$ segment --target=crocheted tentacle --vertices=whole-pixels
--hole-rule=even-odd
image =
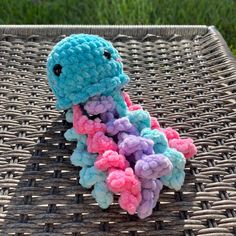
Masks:
[[[156,179],[166,175],[169,175],[172,171],[173,167],[172,164],[168,158],[161,154],[154,154],[150,155],[143,155],[141,159],[136,162],[135,167],[135,173],[139,178],[146,179]]]
[[[100,155],[95,162],[95,167],[101,170],[108,170],[109,173],[106,180],[107,185],[109,190],[115,193],[120,193],[119,203],[121,207],[129,212],[129,214],[134,214],[141,200],[140,185],[139,180],[135,176],[131,168],[127,168],[129,165],[124,156],[119,154],[116,152],[109,150]]]
[[[105,135],[104,132],[106,128],[105,124],[101,123],[101,120],[97,119],[93,120],[90,120],[87,116],[83,115],[81,110],[79,106],[73,106],[74,117],[73,124],[75,129],[77,133],[82,134],[86,134],[88,135],[87,142],[87,148],[88,152],[97,153],[101,153],[107,150],[117,150],[117,146],[115,142],[110,138]]]
[[[81,134],[76,133],[75,129],[73,128],[69,129],[64,133],[64,135],[65,139],[68,141],[73,141],[84,142],[85,139],[86,141],[86,136]]]
[[[128,93],[126,92],[122,92],[122,95],[125,102],[129,110],[129,111],[140,110],[142,109],[142,106],[138,104],[134,104],[133,106],[133,104]],[[152,129],[159,128],[160,128],[160,126],[156,118],[154,117],[150,117],[150,124]],[[149,127],[148,121],[147,123],[148,127]]]
[[[144,138],[139,136],[129,135],[125,133],[120,133],[118,137],[119,139],[118,145],[119,147],[119,153],[127,156],[134,155],[136,160],[135,169],[135,173],[138,177],[147,179],[158,178],[165,175],[169,174],[172,170],[172,165],[168,158],[161,154],[154,154],[153,147],[154,143],[152,140]]]
[[[89,135],[87,139],[87,150],[92,153],[98,153],[100,154],[106,151],[106,150],[110,150],[117,151],[118,148],[116,143],[114,142],[112,138],[107,136],[102,132],[97,132],[93,135]]]
[[[134,175],[132,170],[126,167],[130,166],[124,155],[118,154],[115,150],[118,148],[111,141],[112,139],[107,137],[103,132],[96,132],[93,136],[89,136],[88,145],[88,150],[100,153],[95,162],[95,167],[100,170],[109,172],[107,179],[107,183],[108,187],[112,192],[120,194],[119,201],[120,206],[131,214],[134,214],[141,200],[141,195],[140,184],[138,180]],[[106,125],[107,127],[106,131],[108,134],[113,136],[122,131],[127,131],[133,133],[137,133],[134,127],[129,122],[128,118],[124,118],[114,119],[115,111],[114,109],[113,112],[107,112],[106,110],[106,115],[102,116],[102,120],[107,121]],[[114,181],[117,188],[119,186],[118,181],[125,181],[126,184],[124,189],[120,186],[120,190],[112,188]],[[92,141],[98,145],[90,144],[90,137]],[[98,133],[101,135],[97,138]],[[106,138],[103,142],[100,141]],[[113,144],[110,147],[109,143]],[[115,179],[119,176],[118,180]]]
[[[149,154],[153,154],[153,148],[154,142],[151,140],[140,137],[141,136],[130,135],[123,132],[118,135],[119,142],[118,140],[119,153],[124,155],[127,156],[128,156],[135,153],[135,152],[140,150],[144,153],[148,155]]]
[[[81,176],[80,183],[86,187],[90,187],[97,184],[95,181],[100,177],[101,172],[95,172],[95,170],[100,170],[104,171],[107,170],[111,173],[119,173],[120,175],[125,173],[128,180],[133,183],[133,187],[127,188],[120,192],[121,195],[119,199],[119,203],[122,208],[127,210],[130,214],[134,214],[141,199],[141,195],[140,191],[134,193],[135,185],[138,180],[135,179],[136,177],[130,173],[129,169],[127,168],[128,164],[124,156],[121,155],[116,152],[117,147],[113,140],[105,135],[104,131],[92,132],[90,129],[88,134],[87,143],[87,149],[89,152],[98,153],[100,154],[96,160],[94,167],[87,168],[80,172]],[[107,112],[106,106],[111,104],[106,104],[102,106],[100,100],[96,99],[90,100],[88,105],[85,104],[86,110],[89,115],[94,114],[99,114],[99,111]],[[113,125],[113,128],[118,129],[124,130],[132,128],[130,124],[128,119],[124,119],[126,120],[121,120]],[[77,107],[74,111],[74,113],[77,117],[77,123],[83,116],[81,110]],[[102,195],[99,191],[96,195],[96,192],[100,188],[94,188],[94,196]],[[110,126],[109,126],[111,132],[118,133]],[[109,180],[110,173],[107,178],[107,182],[111,181],[112,177],[111,176]],[[88,176],[90,176],[90,181],[88,180]],[[85,132],[89,131],[84,128]],[[104,97],[103,101],[107,100]],[[88,122],[86,120],[85,126]],[[111,116],[112,119],[115,116]],[[110,190],[115,190],[110,188]],[[100,106],[100,110],[98,109]]]
[[[116,119],[115,116],[114,111],[112,112],[113,111],[108,111],[106,112],[101,114],[100,117],[103,123],[105,123],[113,121]]]
[[[141,136],[147,139],[149,139],[153,140],[154,144],[153,148],[155,153],[164,153],[166,150],[168,146],[168,142],[164,134],[161,132],[155,129],[151,130],[153,129],[148,128],[144,128],[141,132]]]
[[[99,182],[95,183],[94,188],[91,193],[92,195],[96,200],[96,201],[101,208],[105,209],[109,207],[112,204],[113,200],[113,195],[109,189],[108,190],[107,184],[103,181],[101,182]]]
[[[155,129],[159,130],[161,128],[159,123],[157,119],[158,118],[152,117],[151,118],[151,129]]]
[[[65,114],[66,121],[69,123],[73,123],[73,111],[71,108],[67,110]]]
[[[156,205],[157,200],[159,199],[159,195],[163,185],[160,180],[156,179],[148,179],[150,180],[145,179],[143,180],[141,180],[142,188],[142,200],[137,210],[137,215],[138,213],[139,218],[143,219],[151,215],[153,209]]]
[[[74,105],[73,108],[73,112],[74,116],[73,121],[73,126],[78,134],[84,134],[91,135],[95,133],[100,131],[104,132],[106,129],[106,128],[105,124],[101,123],[101,121],[100,119],[90,120],[87,116],[83,115],[79,105]]]
[[[81,142],[79,148],[77,143],[77,147],[73,154],[72,153],[71,159],[75,165],[79,165],[83,167],[80,173],[80,183],[83,187],[88,188],[95,186],[92,192],[92,196],[94,197],[101,208],[107,208],[113,201],[113,194],[110,192],[105,183],[106,177],[106,173],[94,167],[94,161],[96,160],[97,154],[91,154],[94,153],[101,153],[108,149],[115,150],[118,148],[111,138],[105,136],[104,131],[106,127],[98,119],[94,121],[83,115],[81,110],[79,106],[73,106],[73,112],[74,116],[73,123],[76,131],[88,135],[85,139]],[[111,97],[107,99],[104,97],[100,99],[96,97],[88,101],[85,105],[85,109],[89,115],[99,114],[99,112],[105,112],[113,108],[113,102]],[[81,125],[85,125],[82,128]],[[101,127],[105,127],[101,129]]]
[[[114,110],[115,106],[113,98],[110,96],[95,96],[91,98],[86,102],[86,103],[84,107],[85,111],[86,110],[89,115],[95,115],[105,113],[105,112]]]
[[[122,96],[128,108],[131,106],[132,106],[132,102],[128,93],[123,91],[122,94]]]
[[[107,150],[102,154],[97,157],[95,162],[94,164],[96,168],[102,171],[106,171],[111,168],[114,169],[114,168],[123,170],[127,168],[129,165],[128,161],[126,160],[125,156],[122,155],[117,153],[117,152],[111,150]]]
[[[133,105],[131,100],[129,94],[125,92],[122,92],[122,95],[125,102],[127,106],[129,111],[138,110],[142,109],[142,106],[138,104],[135,104]]]
[[[111,170],[107,178],[107,185],[109,190],[115,193],[120,194],[119,202],[120,206],[130,214],[134,214],[136,211],[141,201],[141,187],[140,182],[136,176],[134,174],[132,168],[127,168],[123,171],[124,170]]]
[[[155,206],[156,202],[159,197],[160,190],[162,189],[162,185],[157,178],[170,174],[173,168],[171,163],[168,158],[161,154],[154,154],[153,149],[154,142],[152,140],[148,139],[138,136],[130,135],[124,132],[120,132],[118,136],[118,140],[119,152],[127,156],[135,155],[134,156],[137,162],[136,162],[134,167],[135,171],[135,175],[141,180],[142,198],[141,196],[142,201],[139,206],[137,210],[138,214],[140,218],[144,218],[150,215],[154,206]],[[152,190],[145,188],[148,186],[147,182],[153,181],[153,185],[155,182],[155,186]],[[128,197],[125,199],[129,199]]]
[[[160,137],[158,138],[162,140],[158,145],[154,145],[154,149],[155,153],[163,153],[169,145],[171,147],[184,154],[185,158],[190,158],[197,154],[197,149],[195,145],[193,144],[193,140],[190,138],[185,139],[181,138],[178,132],[172,128],[170,127],[163,129],[160,126],[156,118],[154,117],[149,117],[148,119],[149,113],[145,115],[144,115],[142,109],[140,112],[139,110],[135,112],[137,113],[128,113],[129,120],[137,127],[139,131],[145,133],[145,136],[141,134],[141,136],[152,139],[153,141],[154,136],[158,136],[158,132]],[[134,106],[128,94],[124,92],[123,91],[122,95],[127,105],[129,110],[136,110],[135,108],[133,109],[132,106]],[[143,120],[140,125],[140,120],[142,120],[141,118],[139,119],[137,115],[146,117],[146,121]],[[150,132],[145,129],[145,124],[147,128],[151,126],[151,130],[155,131],[154,132]],[[143,127],[146,131],[141,131]],[[161,136],[160,132],[165,134]],[[149,123],[149,118],[150,120],[150,126]],[[168,140],[168,144],[167,146],[167,142]]]
[[[125,101],[126,105],[127,106],[129,111],[128,110],[127,115],[130,121],[138,130],[140,132],[145,128],[150,128],[151,126],[151,119],[150,114],[146,111],[142,110],[142,106],[141,106],[138,104],[133,105],[128,93],[124,92],[122,92],[122,96],[124,101]]]
[[[132,111],[129,111],[127,114],[128,117],[130,121],[138,130],[140,132],[145,128],[150,128],[151,126],[151,120],[150,116],[148,112],[143,110],[136,110]]]
[[[162,132],[166,137],[168,141],[169,147],[173,148],[182,153],[185,157],[186,158],[190,158],[197,154],[197,149],[195,145],[193,144],[193,140],[190,138],[181,138],[178,132],[172,128],[170,127],[165,128],[167,129],[162,129],[158,128],[159,132]]]
[[[135,213],[139,204],[141,200],[141,190],[139,180],[135,176],[132,169],[125,167],[129,166],[124,164],[127,163],[125,156],[121,154],[122,152],[119,146],[119,153],[113,152],[106,152],[104,156],[99,157],[95,163],[96,166],[101,168],[101,164],[104,164],[103,168],[111,170],[109,176],[108,174],[107,182],[109,189],[116,193],[120,193],[119,202],[120,206],[131,214]],[[118,137],[119,142],[117,143],[121,143],[121,139],[130,133],[138,135],[136,128],[130,123],[128,117],[123,117],[112,121],[108,121],[107,126],[107,132],[113,136],[118,134],[119,138]],[[118,170],[113,168],[120,168]],[[129,173],[129,175],[126,174]]]
[[[171,162],[173,166],[173,170],[172,170],[171,174],[161,177],[161,179],[162,183],[170,188],[177,190],[181,190],[180,189],[183,184],[185,176],[185,172],[184,171],[186,160],[182,153],[179,152],[174,149],[170,148],[168,148],[164,153],[165,156],[168,157]]]
[[[131,215],[135,214],[135,212],[136,212],[141,200],[141,194],[135,195],[134,195],[129,191],[125,191],[120,194],[119,200],[118,202],[122,209],[127,210],[127,212]]]
[[[116,110],[120,118],[126,116],[128,112],[128,108],[123,98],[122,93],[122,92],[118,90],[119,91],[114,91],[112,95],[112,96],[114,100],[116,105],[115,104]]]
[[[86,146],[82,148],[81,147],[77,147],[74,151],[70,158],[71,162],[74,166],[86,167],[87,166],[93,166],[95,161],[97,157],[97,155],[96,154],[92,154],[86,151],[85,148]]]
[[[108,208],[109,206],[113,201],[113,195],[108,189],[106,185],[105,180],[106,176],[92,168],[94,164],[95,159],[96,161],[97,154],[92,154],[86,151],[86,136],[84,135],[80,135],[76,134],[80,137],[80,141],[78,138],[77,148],[74,151],[70,158],[71,162],[74,166],[79,166],[83,168],[80,172],[80,183],[83,187],[90,188],[94,184],[94,188],[92,192],[92,195],[101,208]],[[75,129],[70,129],[73,130]]]
[[[108,208],[112,203],[113,201],[113,193],[109,190],[107,186],[106,181],[107,176],[105,172],[99,170],[94,166],[88,167],[84,166],[80,172],[80,183],[83,187],[88,188],[94,186],[94,188],[92,191],[92,195],[95,199],[99,206],[104,209]]]
[[[70,158],[71,162],[74,166],[78,166],[82,167],[86,166],[90,166],[94,165],[94,161],[95,161],[97,155],[89,153],[87,150],[87,147],[86,142],[87,138],[86,135],[77,134],[74,128],[70,128],[72,129],[68,129],[64,134],[64,137],[69,141],[77,141],[77,146]]]
[[[138,133],[134,126],[132,125],[127,117],[124,117],[117,119],[106,123],[107,128],[107,132],[108,134],[113,136],[119,133],[124,131],[130,134],[134,134],[138,135]]]
[[[87,188],[91,188],[95,183],[102,182],[106,180],[106,174],[103,172],[97,169],[93,166],[91,167],[83,167],[80,172],[80,178],[79,182],[83,187]]]
[[[165,135],[168,141],[172,140],[173,139],[179,139],[180,137],[179,133],[174,129],[170,127],[166,127],[168,128],[162,129],[161,130]]]
[[[162,133],[163,133],[166,138],[168,141],[168,146],[175,149],[180,152],[186,157],[184,158],[191,158],[195,155],[197,154],[197,148],[194,144],[192,139],[190,138],[181,138],[178,132],[174,129],[170,127],[168,127],[165,129],[160,128],[159,124],[154,120],[151,122],[153,122],[151,128],[153,130],[157,130]]]
[[[191,138],[187,138],[185,139],[173,139],[169,141],[169,146],[184,154],[185,158],[192,158],[197,153],[197,149],[195,145],[194,146],[193,141]]]

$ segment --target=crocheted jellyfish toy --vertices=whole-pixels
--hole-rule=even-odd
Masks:
[[[83,187],[92,189],[92,195],[101,208],[106,209],[113,203],[114,194],[119,195],[119,206],[130,214],[137,213],[140,218],[144,218],[150,215],[158,200],[163,185],[178,191],[183,184],[185,176],[184,167],[185,169],[186,158],[191,158],[196,154],[197,150],[191,138],[182,139],[178,132],[171,128],[161,129],[157,119],[153,117],[138,104],[133,104],[128,94],[121,90],[129,81],[129,77],[124,73],[120,55],[110,42],[96,35],[79,34],[68,36],[55,45],[48,57],[47,68],[48,82],[56,98],[56,109],[61,110],[66,110],[66,121],[72,124],[72,128],[67,130],[64,135],[67,140],[77,142],[76,148],[70,158],[72,165],[81,167],[80,176],[80,183]]]

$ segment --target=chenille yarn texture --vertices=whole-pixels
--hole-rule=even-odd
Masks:
[[[129,95],[121,90],[129,81],[129,77],[124,73],[121,59],[118,52],[111,43],[96,35],[79,34],[67,37],[54,46],[48,58],[47,65],[47,72],[49,84],[57,100],[56,109],[66,110],[66,120],[74,126],[65,132],[65,139],[77,142],[77,146],[70,158],[73,165],[81,167],[80,176],[80,184],[86,188],[92,188],[92,194],[101,208],[107,208],[112,204],[114,194],[119,195],[119,206],[130,214],[137,213],[140,218],[145,218],[152,214],[152,210],[155,206],[160,194],[163,185],[176,190],[180,189],[184,182],[185,174],[184,170],[186,159],[194,156],[198,152],[191,138],[182,139],[177,131],[169,127],[165,129],[161,128],[156,118],[153,117],[138,104],[132,104]]]

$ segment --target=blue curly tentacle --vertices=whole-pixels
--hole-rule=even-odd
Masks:
[[[74,166],[78,166],[82,168],[80,172],[80,183],[83,187],[88,188],[94,187],[92,194],[99,206],[104,209],[108,208],[112,204],[113,200],[113,194],[109,191],[105,182],[106,178],[106,174],[98,170],[94,167],[94,162],[97,158],[97,154],[90,153],[85,149],[87,148],[86,141],[87,138],[86,135],[77,134],[73,128],[66,130],[64,135],[67,141],[77,141],[77,146],[70,158],[71,162]]]

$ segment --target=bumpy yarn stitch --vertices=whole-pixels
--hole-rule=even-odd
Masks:
[[[117,51],[112,45],[112,44],[99,36],[83,34],[73,35],[62,40],[54,47],[49,55],[47,62],[47,71],[49,83],[57,99],[56,107],[59,109],[67,109],[74,105],[86,102],[91,97],[102,94],[107,95],[127,84],[129,80],[128,76],[122,72],[122,64],[119,59],[121,59]],[[111,59],[108,60],[104,55],[105,51],[110,53]],[[55,72],[60,67],[62,68],[59,76]]]
[[[66,37],[54,46],[47,59],[47,72],[49,84],[57,100],[56,108],[60,110],[66,110],[65,119],[73,126],[64,133],[66,140],[76,142],[76,147],[70,158],[72,165],[81,167],[79,183],[85,188],[92,189],[91,193],[100,207],[106,210],[113,202],[113,194],[119,194],[119,206],[130,214],[136,214],[142,219],[150,216],[159,198],[163,185],[178,191],[184,183],[186,158],[192,158],[197,151],[192,139],[188,138],[182,139],[177,131],[169,127],[163,129],[156,118],[152,116],[138,104],[133,104],[128,93],[120,90],[129,82],[129,77],[124,73],[120,55],[110,42],[96,35],[79,34]]]

